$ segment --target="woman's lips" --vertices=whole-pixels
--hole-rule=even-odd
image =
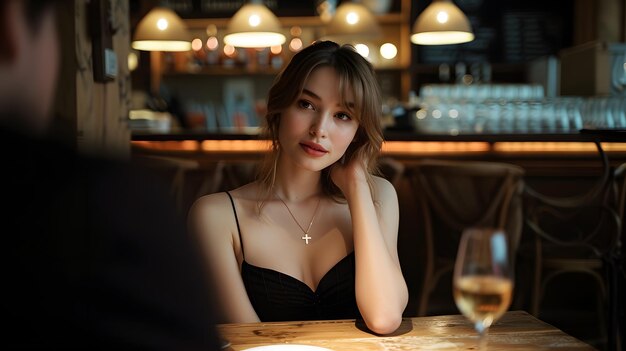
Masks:
[[[300,143],[301,146],[306,153],[312,156],[319,157],[324,155],[329,152],[326,149],[320,145],[316,143],[308,142],[307,142]]]

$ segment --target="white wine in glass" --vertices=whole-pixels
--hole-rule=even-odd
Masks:
[[[454,270],[453,283],[453,293],[456,304],[463,315],[473,322],[476,330],[479,334],[479,349],[486,350],[488,328],[506,312],[511,302],[513,286],[513,277],[512,268],[510,264],[506,237],[503,231],[489,228],[470,228],[464,230],[459,246]]]

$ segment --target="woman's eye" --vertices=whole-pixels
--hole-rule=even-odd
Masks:
[[[338,113],[335,115],[338,119],[346,121],[348,120],[351,120],[351,117],[348,115],[344,113]]]
[[[298,100],[298,105],[300,108],[307,109],[314,109],[313,105],[309,102],[305,100],[300,100],[299,102]]]

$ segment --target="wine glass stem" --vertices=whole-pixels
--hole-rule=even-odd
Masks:
[[[487,344],[488,330],[489,328],[477,323],[476,328],[476,329],[478,333],[478,350],[481,351],[486,351],[487,349]]]

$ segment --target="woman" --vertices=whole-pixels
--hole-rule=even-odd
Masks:
[[[398,207],[396,191],[387,180],[372,175],[382,142],[380,121],[381,99],[372,66],[351,47],[324,41],[314,43],[295,55],[290,63],[277,78],[269,93],[265,127],[268,139],[272,141],[271,149],[256,181],[229,192],[207,195],[197,200],[190,212],[190,225],[202,239],[206,254],[218,283],[218,296],[222,302],[226,322],[362,318],[372,331],[381,334],[391,333],[399,327],[408,296],[407,287],[402,275],[397,254]]]

